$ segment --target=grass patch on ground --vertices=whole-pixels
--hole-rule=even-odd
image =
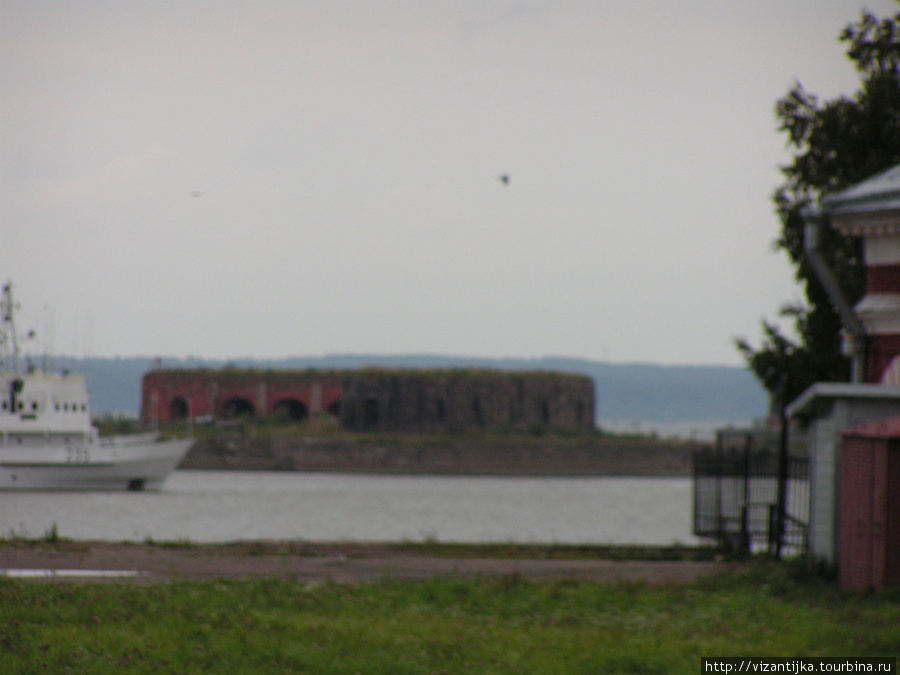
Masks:
[[[416,673],[698,673],[702,656],[896,656],[900,651],[900,591],[878,594],[844,594],[827,582],[803,575],[796,565],[760,560],[739,572],[724,573],[697,584],[651,587],[640,584],[608,584],[568,581],[528,581],[517,576],[419,581],[383,581],[353,585],[313,584],[275,579],[118,583],[53,582],[0,579],[0,672],[143,673],[147,672],[395,674]]]
[[[561,560],[584,559],[599,559],[621,561],[710,561],[720,556],[720,550],[710,546],[691,547],[678,545],[664,546],[621,545],[527,544],[516,543],[476,544],[426,541],[390,544],[384,545],[392,550],[417,555],[452,558],[554,559]]]

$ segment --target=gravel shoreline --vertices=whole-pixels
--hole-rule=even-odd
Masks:
[[[385,579],[425,579],[437,577],[467,577],[515,575],[530,579],[567,579],[607,582],[644,582],[650,585],[692,583],[704,577],[734,569],[735,563],[712,561],[675,560],[653,561],[638,560],[626,561],[594,558],[562,559],[441,556],[375,544],[280,544],[251,542],[235,544],[162,544],[140,543],[11,541],[0,544],[0,576],[61,580],[78,579],[159,580],[270,577],[289,578],[307,582],[357,583]]]

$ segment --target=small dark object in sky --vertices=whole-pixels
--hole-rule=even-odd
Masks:
[[[195,198],[199,198],[201,195],[202,194],[198,191],[194,191],[191,195]]]
[[[509,185],[509,176],[506,174],[504,174],[499,177],[500,182],[501,181],[504,185]]]

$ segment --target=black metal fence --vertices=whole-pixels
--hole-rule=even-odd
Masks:
[[[779,440],[776,434],[729,431],[718,433],[715,446],[694,451],[692,466],[694,500],[693,531],[696,536],[713,539],[724,548],[753,552],[768,550],[791,555],[805,552],[809,509],[808,460],[804,447],[793,444],[787,457],[783,525],[779,528]],[[780,546],[778,540],[779,529],[781,533]]]

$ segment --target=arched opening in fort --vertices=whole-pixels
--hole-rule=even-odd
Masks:
[[[474,397],[472,401],[472,414],[475,424],[481,426],[484,424],[482,410],[480,399],[478,397]]]
[[[222,407],[222,417],[225,419],[232,419],[247,416],[252,417],[256,413],[253,404],[246,398],[236,396],[226,400]]]
[[[364,401],[363,416],[363,429],[367,431],[378,427],[379,421],[379,403],[377,399],[373,397],[369,397]]]
[[[541,423],[545,425],[549,424],[550,420],[550,407],[549,403],[546,399],[541,401],[540,411]]]
[[[169,419],[174,420],[178,420],[185,419],[189,413],[189,407],[186,399],[182,397],[174,397],[171,401],[169,407]]]
[[[341,415],[341,403],[339,399],[330,405],[326,409],[326,413],[331,416],[339,419]]]
[[[282,399],[273,406],[273,416],[276,421],[302,421],[308,418],[309,414],[307,406],[302,401],[295,399]]]

